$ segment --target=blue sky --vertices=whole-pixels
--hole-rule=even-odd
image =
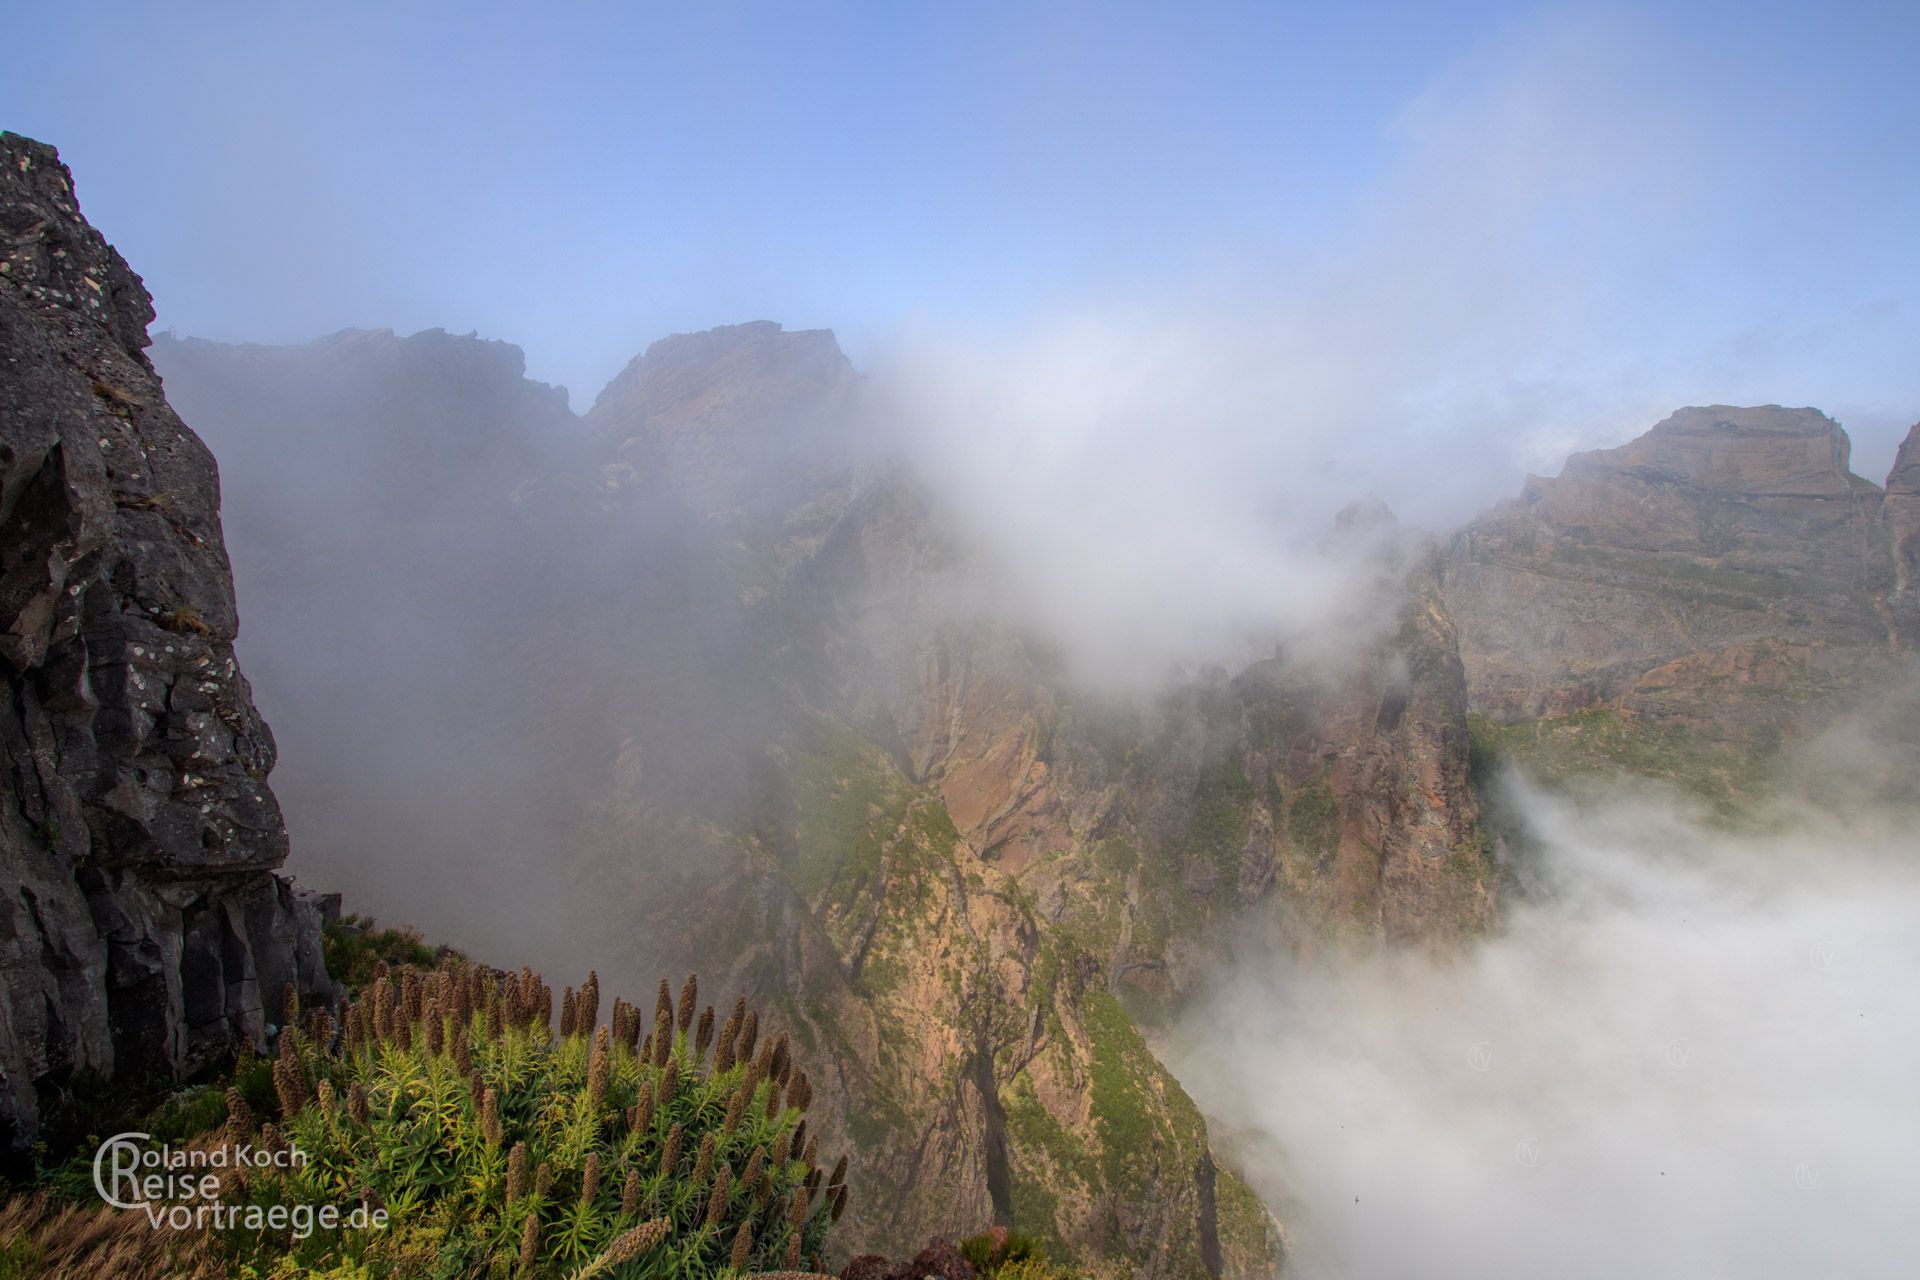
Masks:
[[[453,5],[16,5],[0,102],[0,124],[56,144],[75,171],[85,210],[148,279],[165,328],[229,340],[298,341],[348,325],[474,330],[524,346],[534,376],[568,385],[580,409],[626,359],[662,333],[757,317],[835,329],[863,365],[933,336],[978,350],[1022,349],[1062,318],[1187,316],[1183,332],[1257,332],[1276,345],[1323,333],[1304,297],[1332,299],[1342,340],[1315,362],[1352,363],[1354,386],[1380,382],[1369,360],[1424,367],[1352,421],[1430,413],[1437,437],[1488,422],[1513,435],[1516,461],[1620,433],[1654,405],[1717,399],[1820,403],[1853,427],[1870,475],[1919,411],[1920,9],[1912,5],[1575,7],[1510,6],[783,4],[460,6]],[[1371,351],[1374,316],[1390,333]]]

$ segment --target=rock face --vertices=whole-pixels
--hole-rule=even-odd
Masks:
[[[275,750],[232,654],[237,618],[218,516],[219,486],[212,456],[172,411],[143,352],[152,305],[139,279],[79,214],[69,174],[51,148],[8,133],[0,137],[0,547],[0,669],[5,675],[6,812],[0,815],[0,1069],[0,1130],[8,1147],[30,1140],[38,1124],[39,1094],[84,1071],[180,1076],[241,1042],[263,1047],[286,984],[313,994],[328,988],[319,948],[320,907],[274,874],[288,852],[279,809],[265,781]]]
[[[1529,478],[1519,495],[1454,533],[1446,553],[1447,600],[1458,623],[1472,709],[1493,725],[1528,726],[1534,740],[1556,739],[1572,765],[1585,753],[1659,773],[1713,760],[1707,789],[1732,794],[1781,746],[1902,666],[1911,643],[1912,441],[1903,450],[1887,491],[1849,472],[1849,440],[1840,426],[1814,409],[1712,407],[1683,409],[1626,446],[1573,456],[1556,479]]]
[[[1888,605],[1906,643],[1920,647],[1920,425],[1915,425],[1901,445],[1887,482],[1883,517],[1893,562],[1894,586]]]

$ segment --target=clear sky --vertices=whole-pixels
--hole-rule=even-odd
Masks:
[[[524,346],[534,376],[568,385],[580,409],[628,357],[662,334],[755,317],[836,329],[858,362],[877,360],[907,332],[1010,342],[1063,314],[1196,315],[1282,343],[1317,324],[1301,298],[1347,299],[1341,359],[1354,358],[1377,319],[1392,364],[1443,356],[1395,392],[1394,406],[1500,404],[1492,418],[1518,420],[1545,397],[1591,405],[1593,418],[1533,439],[1542,456],[1567,438],[1618,433],[1649,404],[1718,399],[1819,403],[1853,427],[1867,472],[1883,471],[1896,429],[1920,417],[1920,5],[1546,7],[1513,5],[720,3],[671,5],[275,4],[9,4],[0,124],[57,145],[76,173],[84,209],[146,276],[165,327],[226,340],[299,341],[346,326],[471,329]]]

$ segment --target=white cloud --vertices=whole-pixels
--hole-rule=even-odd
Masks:
[[[1501,933],[1447,966],[1396,955],[1321,965],[1263,954],[1190,1023],[1175,1068],[1293,1230],[1302,1280],[1414,1277],[1896,1277],[1920,1268],[1920,1227],[1910,1208],[1920,1177],[1920,1106],[1912,1093],[1911,1064],[1920,1058],[1920,838],[1908,823],[1840,822],[1774,812],[1764,832],[1731,835],[1669,798],[1615,794],[1585,805],[1522,791],[1524,809],[1540,836],[1547,897],[1517,904]]]
[[[1014,333],[912,332],[882,355],[877,372],[898,412],[917,424],[926,467],[983,541],[1019,570],[1030,608],[1073,650],[1102,670],[1212,659],[1249,632],[1291,635],[1352,616],[1347,576],[1311,551],[1336,509],[1372,493],[1413,523],[1442,528],[1515,491],[1527,470],[1554,470],[1570,448],[1616,442],[1646,428],[1680,403],[1660,340],[1680,257],[1698,234],[1711,156],[1684,93],[1644,61],[1632,31],[1603,23],[1543,23],[1479,54],[1414,98],[1395,123],[1399,158],[1357,197],[1345,224],[1316,241],[1248,255],[1231,273],[1161,296],[1067,305]]]

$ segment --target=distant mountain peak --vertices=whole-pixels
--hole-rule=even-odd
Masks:
[[[860,378],[828,329],[789,331],[769,320],[664,337],[633,360],[602,392],[584,420],[613,456],[618,476],[664,471],[688,500],[709,512],[738,507],[804,479],[829,474],[847,466],[854,427],[854,397]]]
[[[1837,422],[1815,408],[1708,406],[1680,409],[1626,445],[1572,455],[1556,478],[1529,477],[1518,499],[1501,504],[1455,533],[1448,552],[1450,593],[1475,706],[1504,721],[1565,712],[1625,698],[1620,706],[1644,710],[1656,705],[1633,691],[1648,673],[1683,659],[1707,669],[1746,658],[1752,645],[1778,643],[1864,654],[1887,648],[1890,622],[1881,597],[1896,581],[1900,524],[1890,548],[1887,530],[1896,519],[1878,486],[1850,472],[1850,438]],[[1668,692],[1662,709],[1694,705]]]
[[[1652,483],[1678,483],[1751,496],[1845,497],[1865,482],[1850,474],[1851,439],[1838,423],[1815,408],[1711,406],[1682,408],[1625,446],[1572,455],[1559,483],[1609,472],[1631,472]]]
[[[640,413],[661,427],[685,427],[713,416],[715,390],[724,389],[729,402],[745,396],[763,405],[773,396],[821,390],[840,391],[857,377],[830,329],[787,331],[777,322],[761,320],[669,336],[655,341],[612,380],[595,401],[594,412],[621,410]]]

